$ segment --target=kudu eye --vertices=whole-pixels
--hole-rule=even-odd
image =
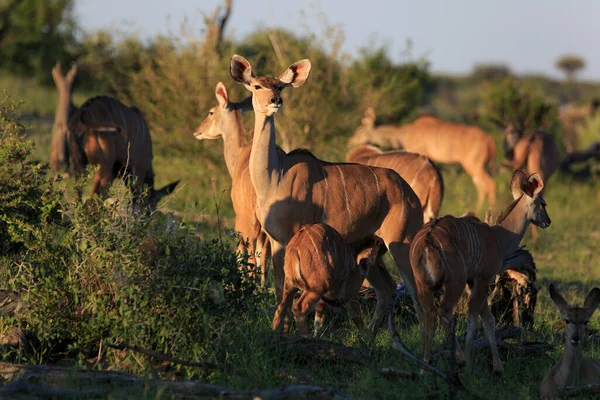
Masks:
[[[214,113],[215,112],[211,110],[210,112],[209,110],[208,116],[212,116]]]
[[[257,85],[254,85],[254,89],[257,90],[261,89],[261,86]]]

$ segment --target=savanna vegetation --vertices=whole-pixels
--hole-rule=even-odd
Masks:
[[[298,59],[310,58],[313,68],[306,86],[284,93],[284,106],[277,115],[278,143],[284,150],[306,147],[323,160],[342,161],[347,150],[346,142],[360,122],[366,106],[376,109],[379,123],[407,123],[423,111],[434,112],[447,120],[477,124],[493,136],[500,150],[502,137],[496,121],[518,117],[553,134],[561,146],[563,133],[557,121],[558,106],[564,98],[582,104],[600,95],[600,82],[558,81],[542,76],[517,76],[506,65],[479,65],[464,77],[432,74],[426,59],[409,54],[402,63],[393,62],[385,46],[367,46],[354,58],[341,51],[345,32],[324,22],[321,31],[294,33],[283,30],[261,29],[237,41],[215,30],[226,25],[227,9],[206,16],[204,35],[185,25],[181,35],[161,36],[148,41],[107,32],[80,32],[72,13],[73,1],[1,1],[0,42],[0,88],[5,90],[0,105],[0,326],[3,362],[56,365],[97,370],[117,370],[149,379],[133,382],[130,388],[110,381],[68,377],[60,384],[67,389],[100,390],[81,395],[165,397],[174,390],[156,379],[197,381],[239,389],[255,389],[297,384],[322,385],[356,398],[411,398],[449,395],[445,382],[423,374],[396,351],[386,328],[371,341],[364,340],[346,316],[330,311],[321,338],[356,349],[349,357],[343,350],[320,351],[291,344],[270,331],[276,296],[272,288],[262,288],[246,267],[239,269],[229,190],[232,183],[224,163],[222,141],[196,141],[191,133],[216,103],[214,88],[222,80],[233,100],[242,100],[248,93],[229,76],[229,59],[234,52],[248,58],[259,73],[275,76]],[[548,345],[530,354],[513,347],[501,353],[506,375],[498,378],[491,372],[488,349],[475,352],[472,368],[459,370],[465,388],[460,397],[536,398],[543,375],[562,356],[564,324],[549,298],[546,285],[553,281],[570,302],[581,304],[590,288],[600,283],[600,256],[595,252],[600,235],[600,183],[594,174],[583,182],[559,171],[547,181],[544,195],[552,224],[534,245],[524,237],[538,268],[536,287],[540,290],[534,324],[510,343],[540,342]],[[78,200],[79,188],[89,191],[89,181],[55,177],[48,169],[50,135],[56,98],[49,71],[56,61],[79,63],[73,102],[80,106],[91,95],[109,94],[141,109],[151,127],[157,187],[181,178],[180,187],[151,215],[130,212],[130,192],[118,182],[112,186],[108,199]],[[440,165],[446,186],[441,214],[461,215],[475,206],[475,195],[471,179],[458,166]],[[403,307],[394,321],[403,340],[417,355],[422,350],[419,329],[409,308]],[[583,148],[600,138],[599,114],[581,121],[579,146]],[[497,167],[498,211],[512,201],[508,185],[512,172]],[[600,357],[599,313],[591,318],[585,354]],[[133,346],[176,358],[175,363],[130,350]],[[385,368],[415,372],[411,378],[394,378],[381,372]],[[438,352],[449,348],[440,329],[434,347]],[[457,335],[464,336],[466,321],[463,314],[458,317]],[[41,386],[51,385],[35,373],[27,382]],[[442,370],[449,369],[445,355],[433,361]],[[243,116],[247,132],[253,125],[253,114]],[[368,317],[374,309],[369,301],[363,301]],[[400,283],[398,271],[389,264],[392,275]],[[500,165],[503,151],[498,151],[496,166]]]

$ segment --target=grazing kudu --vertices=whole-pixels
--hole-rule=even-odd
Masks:
[[[552,175],[558,168],[560,163],[560,158],[554,137],[547,133],[541,131],[523,134],[522,130],[518,128],[513,124],[509,123],[504,129],[505,155],[510,158],[502,164],[511,170],[521,169],[528,174],[538,173],[546,183]],[[536,242],[539,235],[535,224],[532,228],[532,241]]]
[[[240,240],[238,244],[238,251],[247,256],[249,260],[253,258],[257,266],[262,266],[261,284],[266,285],[266,263],[268,248],[268,241],[255,214],[256,196],[248,171],[251,147],[251,143],[246,143],[244,130],[242,122],[242,115],[244,111],[252,110],[251,96],[239,103],[230,101],[227,91],[223,83],[219,82],[214,90],[218,105],[210,109],[208,115],[198,127],[193,132],[194,137],[199,140],[206,140],[223,138],[225,163],[232,180],[231,197],[235,215],[235,230],[240,233]],[[259,257],[263,262],[259,264]]]
[[[472,343],[479,316],[481,317],[491,347],[494,371],[502,375],[503,367],[498,354],[495,336],[495,320],[488,306],[488,289],[497,274],[502,273],[503,263],[519,250],[519,244],[530,222],[543,228],[551,224],[545,209],[546,204],[540,194],[543,188],[543,181],[537,173],[528,176],[518,169],[513,175],[510,187],[515,200],[503,213],[497,225],[490,226],[470,215],[459,218],[447,216],[429,222],[416,235],[410,246],[410,258],[413,269],[420,306],[418,310],[424,350],[424,361],[429,362],[431,346],[434,335],[438,315],[446,332],[450,334],[450,322],[455,308],[467,285],[470,287],[469,311],[464,358],[468,363]],[[444,293],[437,311],[434,305],[434,293],[443,288]],[[457,345],[457,357],[462,360],[464,356]]]
[[[496,192],[496,186],[495,182],[488,172],[494,162],[496,151],[496,147],[492,138],[478,127],[446,122],[437,117],[430,115],[421,116],[411,123],[399,126],[387,125],[375,126],[376,115],[373,109],[369,108],[365,112],[362,122],[348,142],[350,146],[369,144],[390,148],[399,149],[424,155],[435,162],[444,163],[459,163],[471,177],[477,191],[477,210],[480,211],[487,196],[489,206],[493,208],[495,204]]]
[[[586,325],[600,303],[600,288],[593,288],[585,299],[583,307],[571,307],[552,284],[549,284],[549,291],[553,304],[559,311],[566,324],[566,344],[563,356],[549,371],[545,376],[540,387],[540,399],[548,399],[560,397],[560,392],[566,388],[579,384],[596,385],[600,383],[600,360],[584,357],[580,346],[587,336]]]
[[[377,268],[376,260],[381,242],[376,236],[367,246],[363,242],[357,256],[355,250],[349,246],[335,229],[324,223],[303,225],[293,236],[286,248],[284,272],[285,277],[282,300],[279,304],[273,320],[273,329],[278,330],[282,327],[284,320],[290,309],[295,295],[300,290],[304,291],[293,308],[293,312],[297,327],[301,335],[306,336],[308,333],[307,316],[320,301],[328,302],[341,302],[348,312],[359,330],[363,333],[363,324],[358,293],[364,279],[368,274],[370,268]],[[322,322],[323,307],[318,307],[315,319],[314,335],[317,336]]]
[[[50,150],[50,166],[55,174],[62,170],[68,170],[69,166],[69,162],[67,140],[67,130],[68,122],[77,109],[72,102],[72,96],[73,84],[77,71],[77,65],[74,63],[66,75],[62,74],[62,68],[60,63],[56,63],[51,72],[58,94],[57,103],[51,137]]]
[[[587,104],[580,106],[570,103],[562,105],[559,109],[558,119],[562,129],[564,145],[567,152],[570,153],[578,150],[579,138],[579,124],[586,118],[594,116],[600,108],[600,99],[594,99]]]
[[[69,122],[67,133],[71,157],[77,174],[81,175],[88,164],[99,165],[99,169],[95,174],[91,196],[102,194],[109,182],[118,176],[122,176],[136,198],[142,193],[143,185],[147,185],[149,189],[148,206],[154,211],[159,200],[173,191],[178,181],[170,184],[156,191],[154,187],[154,172],[152,166],[153,153],[151,137],[146,123],[140,111],[134,107],[128,107],[115,98],[104,96],[98,96],[87,100],[75,113]]]
[[[374,146],[364,145],[355,148],[348,152],[346,156],[346,161],[391,169],[397,172],[411,187],[420,200],[423,211],[424,224],[428,222],[432,219],[437,217],[440,209],[444,191],[444,186],[442,176],[440,172],[433,162],[423,155],[403,151],[383,152]]]
[[[254,75],[250,63],[243,57],[236,55],[231,58],[230,72],[235,81],[245,86],[252,94],[255,124],[249,168],[250,177],[257,196],[256,214],[264,230],[270,238],[277,298],[281,302],[284,280],[284,266],[285,248],[295,233],[304,224],[323,222],[336,229],[350,245],[375,235],[383,239],[412,294],[414,280],[408,259],[408,244],[422,224],[422,211],[418,197],[410,187],[395,171],[358,164],[332,163],[322,161],[306,150],[298,150],[285,154],[276,150],[274,116],[282,105],[281,91],[287,87],[298,87],[304,84],[308,77],[311,65],[309,60],[302,60],[293,64],[277,78]],[[385,285],[375,288],[378,298],[375,315],[370,326],[371,330],[378,326],[390,304],[395,287],[393,281],[387,280]],[[370,269],[368,278],[370,282],[376,282],[372,275],[382,273],[380,267]]]

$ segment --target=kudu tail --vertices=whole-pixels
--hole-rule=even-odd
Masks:
[[[447,268],[445,257],[443,251],[435,241],[432,230],[435,226],[435,223],[431,225],[430,229],[425,235],[423,248],[419,262],[419,269],[422,273],[419,279],[433,292],[438,291],[444,283],[445,279],[445,272]]]

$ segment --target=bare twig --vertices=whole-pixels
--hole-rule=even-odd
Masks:
[[[188,366],[217,369],[217,365],[213,363],[203,362],[196,362],[178,359],[173,357],[149,350],[141,348],[135,345],[131,345],[124,343],[119,345],[111,344],[106,344],[106,346],[114,349],[121,350],[129,350],[143,354],[151,357],[181,365]]]

